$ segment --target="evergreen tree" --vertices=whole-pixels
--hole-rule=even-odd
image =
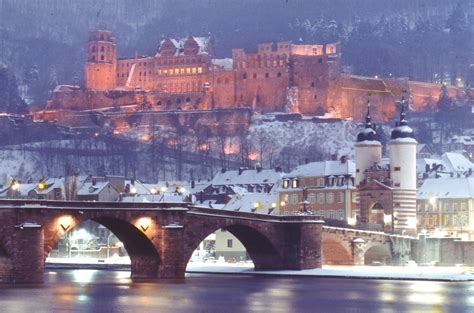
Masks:
[[[2,112],[15,113],[23,113],[27,111],[27,106],[24,100],[20,97],[16,80],[14,76],[7,68],[3,67],[4,68],[0,68],[0,109]]]

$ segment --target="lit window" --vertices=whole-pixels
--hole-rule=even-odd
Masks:
[[[283,180],[283,188],[285,189],[289,188],[289,180]]]
[[[233,240],[232,239],[228,239],[227,242],[227,246],[228,248],[232,248],[233,246]]]
[[[192,69],[192,74],[196,74],[196,69],[194,66]]]
[[[292,188],[298,188],[299,184],[299,183],[298,179],[293,179],[292,182]]]
[[[197,70],[198,73],[202,73],[202,67],[198,67]]]

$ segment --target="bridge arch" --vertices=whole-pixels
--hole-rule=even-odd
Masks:
[[[184,261],[188,264],[194,251],[198,246],[206,237],[220,229],[230,232],[233,235],[242,243],[253,262],[255,270],[268,270],[281,268],[284,261],[281,254],[276,247],[271,237],[255,227],[247,225],[235,223],[236,224],[222,225],[215,225],[211,227],[202,228],[198,233],[191,234],[186,236],[186,240]]]
[[[349,265],[353,264],[353,260],[350,248],[346,247],[346,246],[342,241],[331,238],[323,239],[322,244],[322,250],[323,262],[324,264],[339,265]]]
[[[392,255],[389,246],[385,245],[381,243],[374,243],[372,244],[368,244],[366,248],[365,246],[364,259],[364,264],[367,265],[373,265],[375,261],[376,262],[379,262],[383,264],[387,264],[391,263],[392,259]]]
[[[102,225],[112,232],[122,243],[131,260],[131,278],[157,278],[160,264],[160,254],[154,243],[156,239],[158,226],[151,217],[131,217],[127,215],[97,214],[90,214],[86,213],[71,215],[65,213],[56,215],[45,227],[45,240],[44,251],[46,258],[53,248],[59,241],[62,236],[70,232],[85,221],[90,220]]]

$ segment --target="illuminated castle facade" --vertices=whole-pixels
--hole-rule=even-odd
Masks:
[[[439,93],[439,85],[414,82],[403,79],[382,79],[356,76],[341,73],[341,53],[339,43],[320,45],[294,44],[290,42],[266,43],[259,44],[255,53],[249,53],[241,49],[232,49],[232,58],[219,59],[215,57],[212,39],[208,37],[190,37],[179,39],[167,38],[162,40],[156,53],[151,56],[135,56],[131,58],[118,58],[115,39],[111,31],[100,30],[89,33],[86,50],[85,77],[84,89],[71,86],[58,86],[47,106],[47,110],[89,110],[136,106],[140,109],[155,111],[225,109],[248,107],[257,112],[282,112],[321,116],[328,113],[334,117],[361,120],[365,114],[365,100],[369,94],[377,105],[372,108],[372,115],[378,120],[391,118],[395,111],[394,102],[408,92],[414,111],[425,106],[426,99],[436,100]]]

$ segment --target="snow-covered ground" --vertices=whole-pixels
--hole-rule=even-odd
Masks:
[[[188,263],[187,270],[188,273],[236,274],[255,275],[298,276],[325,277],[362,278],[373,279],[417,280],[461,281],[474,281],[474,268],[462,267],[440,267],[422,266],[418,267],[372,266],[324,266],[320,269],[312,269],[297,271],[293,270],[271,271],[254,271],[253,263],[249,262],[233,263],[228,263],[217,261],[215,263],[195,261]],[[89,258],[47,258],[45,263],[58,265],[75,264],[79,266],[84,265],[90,266],[95,264],[125,266],[131,265],[129,257],[115,257],[101,260]]]
[[[259,275],[305,276],[324,277],[366,278],[375,279],[417,280],[465,281],[474,281],[474,269],[462,267],[405,267],[383,266],[324,266],[320,269],[312,269],[297,271],[284,270],[282,271],[253,271],[253,264],[238,264],[200,263],[194,262],[188,264],[187,273],[215,273]]]

